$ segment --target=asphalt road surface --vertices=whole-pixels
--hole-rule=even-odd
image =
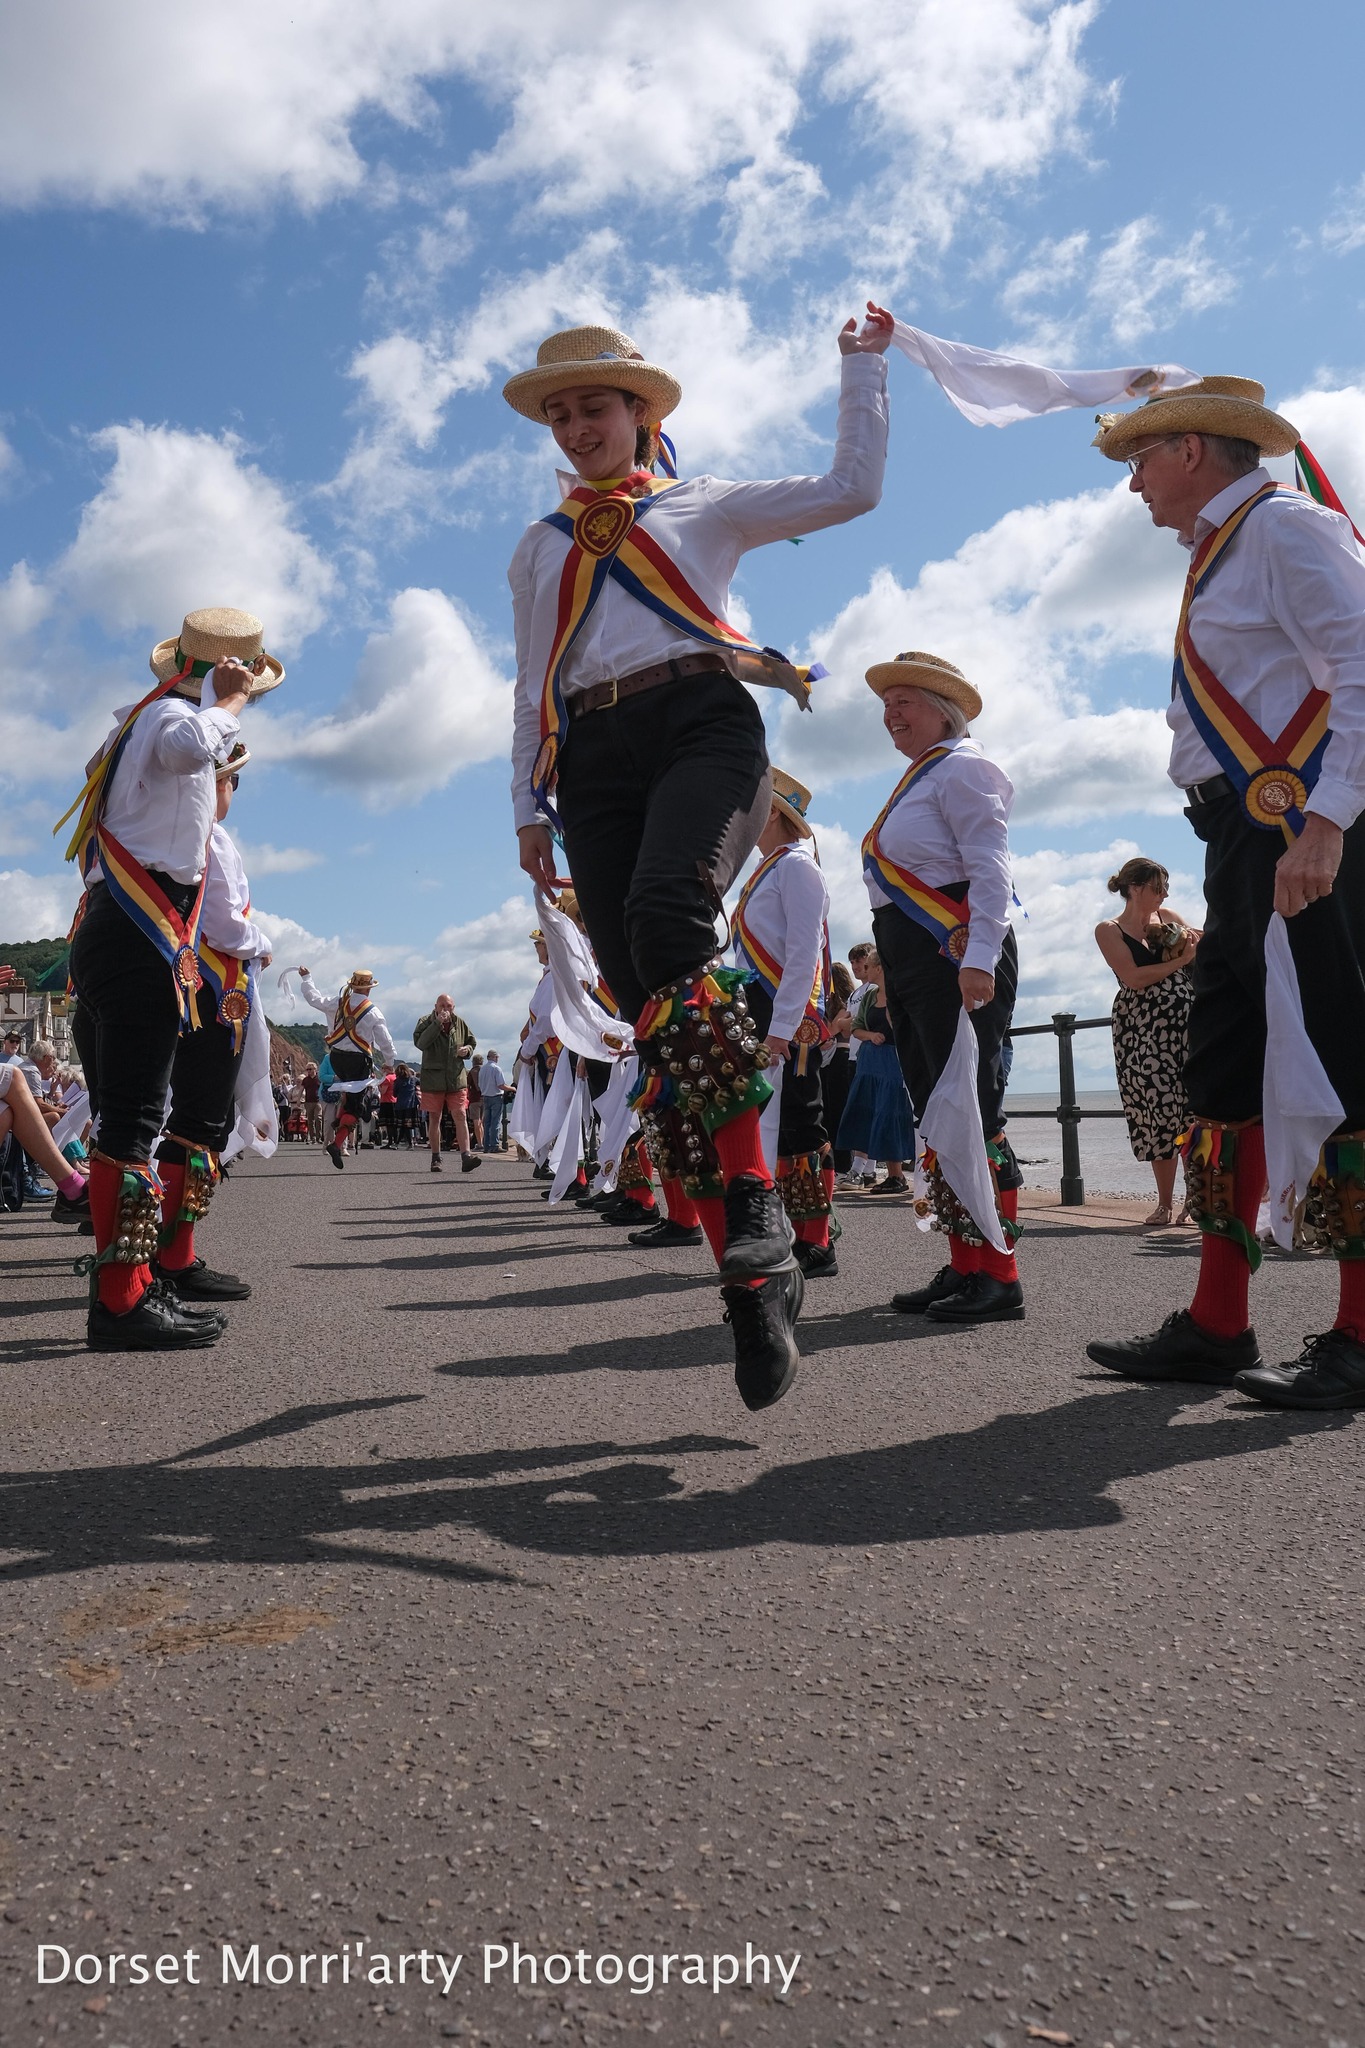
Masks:
[[[219,1196],[200,1248],[256,1285],[217,1349],[160,1360],[87,1355],[72,1238],[44,1221],[0,1218],[7,1451],[0,1536],[0,1893],[4,2048],[526,2043],[1075,2045],[1079,2048],[1363,2048],[1361,1421],[1283,1416],[1219,1394],[1128,1387],[1086,1366],[1085,1337],[1153,1327],[1192,1287],[1194,1236],[1036,1216],[1024,1242],[1028,1321],[971,1335],[923,1327],[882,1304],[938,1262],[900,1205],[849,1204],[838,1280],[809,1287],[799,1380],[778,1409],[751,1417],[735,1397],[715,1285],[703,1253],[639,1254],[594,1218],[544,1207],[524,1168],[498,1158],[470,1177],[428,1175],[423,1154],[366,1155],[338,1175],[320,1152],[293,1148],[239,1171]],[[1317,1262],[1274,1260],[1254,1284],[1262,1346],[1280,1356],[1332,1319],[1335,1274]]]

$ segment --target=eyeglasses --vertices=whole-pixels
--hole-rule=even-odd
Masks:
[[[1166,441],[1162,439],[1148,445],[1126,459],[1126,465],[1131,475],[1136,476],[1148,456],[1157,449],[1167,445]]]

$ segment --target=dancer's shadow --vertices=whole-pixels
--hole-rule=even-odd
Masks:
[[[733,1342],[718,1313],[713,1324],[670,1332],[644,1329],[619,1338],[593,1337],[581,1343],[563,1343],[563,1332],[557,1333],[557,1349],[541,1352],[456,1360],[435,1368],[443,1376],[478,1379],[554,1377],[596,1371],[656,1373],[660,1371],[707,1369],[733,1359]],[[837,1315],[803,1316],[799,1328],[801,1354],[809,1357],[824,1351],[891,1343],[914,1344],[945,1336],[942,1326],[882,1308],[868,1308]],[[435,1301],[395,1305],[410,1310],[438,1312],[465,1305]],[[684,1283],[688,1290],[705,1285],[714,1297],[715,1276],[714,1270]],[[622,1282],[622,1299],[634,1298],[638,1281]],[[601,1300],[601,1283],[595,1283],[591,1296]],[[548,1299],[539,1293],[534,1302]]]
[[[693,1493],[686,1492],[687,1458],[754,1452],[744,1439],[691,1436],[634,1445],[599,1442],[434,1458],[265,1466],[190,1463],[376,1405],[370,1401],[298,1410],[165,1461],[0,1476],[0,1544],[12,1554],[0,1579],[19,1580],[118,1564],[364,1562],[438,1578],[484,1582],[510,1576],[462,1561],[403,1549],[403,1540],[478,1530],[516,1551],[573,1556],[602,1554],[636,1558],[737,1551],[770,1544],[849,1547],[1090,1529],[1119,1523],[1125,1511],[1108,1493],[1113,1482],[1265,1451],[1345,1425],[1349,1418],[1228,1409],[1220,1400],[1206,1418],[1173,1426],[1192,1401],[1174,1390],[1111,1388],[1032,1413],[1000,1415],[976,1429],[796,1461]]]
[[[561,1260],[574,1255],[589,1257],[599,1249],[595,1241],[586,1245],[566,1243],[552,1245],[504,1244],[500,1250],[450,1251],[404,1257],[318,1262],[296,1262],[296,1270],[303,1272],[352,1272],[358,1269],[399,1272],[449,1272],[480,1267],[505,1267],[545,1258]],[[447,1308],[461,1304],[433,1303],[433,1307]]]
[[[416,1302],[388,1304],[390,1312],[456,1311],[461,1312],[521,1308],[540,1309],[563,1308],[593,1309],[614,1301],[638,1301],[648,1296],[691,1293],[705,1287],[713,1296],[715,1291],[715,1268],[677,1275],[652,1268],[615,1279],[600,1279],[575,1285],[511,1291],[480,1299],[463,1298],[453,1302]]]

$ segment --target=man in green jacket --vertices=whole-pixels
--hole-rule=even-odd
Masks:
[[[431,1013],[419,1019],[412,1038],[421,1055],[419,1082],[421,1106],[427,1115],[432,1172],[442,1171],[441,1128],[443,1111],[449,1107],[460,1151],[462,1172],[467,1173],[482,1165],[481,1156],[471,1148],[467,1118],[468,1088],[465,1062],[477,1043],[466,1021],[456,1014],[449,995],[440,994]]]

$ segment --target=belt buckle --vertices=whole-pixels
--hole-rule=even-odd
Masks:
[[[599,686],[604,689],[609,688],[610,696],[604,699],[597,707],[601,709],[608,708],[615,708],[619,702],[619,678],[613,677],[609,682]]]

